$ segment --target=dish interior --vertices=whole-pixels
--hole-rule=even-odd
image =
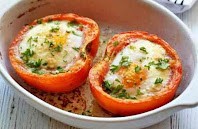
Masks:
[[[98,1],[88,0],[84,1],[76,0],[73,1],[69,0],[55,0],[57,1],[49,0],[34,0],[32,1],[22,1],[17,4],[11,8],[4,14],[0,20],[0,62],[10,75],[15,80],[23,87],[36,96],[49,103],[64,110],[70,111],[79,114],[95,116],[108,117],[112,116],[112,114],[108,113],[99,107],[92,97],[89,87],[87,83],[70,93],[63,93],[59,94],[47,93],[34,89],[25,84],[16,74],[10,64],[8,57],[8,49],[10,44],[19,31],[25,25],[31,22],[36,19],[52,14],[63,13],[75,13],[81,16],[88,17],[96,21],[99,25],[101,31],[100,42],[101,40],[100,46],[95,62],[101,58],[104,54],[105,49],[106,45],[106,41],[115,34],[121,32],[135,30],[139,30],[146,31],[153,34],[157,35],[168,42],[178,53],[181,59],[183,67],[183,78],[178,90],[177,89],[176,97],[180,95],[188,86],[194,74],[195,62],[195,57],[192,41],[188,35],[186,31],[184,31],[180,24],[169,16],[170,15],[164,13],[157,8],[154,8],[150,5],[143,4],[143,1],[130,1],[130,0],[120,3],[120,0],[102,0]]]

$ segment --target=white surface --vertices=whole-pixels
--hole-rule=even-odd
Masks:
[[[197,0],[154,0],[162,4],[166,7],[168,8],[175,13],[180,13],[185,11],[191,8]]]
[[[38,111],[34,108],[30,106],[20,98],[16,95],[12,91],[8,86],[1,76],[0,77],[0,128],[3,129],[69,129],[73,128],[56,121],[52,119]],[[163,122],[148,128],[149,129],[198,129],[198,108],[193,108],[195,109],[190,109],[181,111],[175,114]],[[194,36],[198,36],[198,3],[196,3],[196,5],[189,11],[183,14],[180,14],[179,17],[190,27],[192,31]],[[5,2],[2,0],[0,0],[0,6],[3,7],[9,6],[4,4]],[[13,0],[8,0],[7,2],[11,1]],[[3,9],[5,8],[0,8]]]

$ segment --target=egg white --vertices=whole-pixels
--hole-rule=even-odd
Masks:
[[[163,47],[157,44],[155,44],[147,40],[138,39],[136,42],[132,42],[122,50],[118,53],[111,64],[111,65],[115,65],[118,66],[123,56],[127,56],[129,57],[129,61],[139,65],[139,66],[144,67],[144,66],[149,64],[149,62],[156,61],[160,58],[165,59],[170,59],[165,50]],[[128,88],[125,87],[125,88],[130,95],[135,96],[137,95],[137,90],[140,90],[143,94],[140,96],[136,96],[139,97],[139,98],[147,96],[152,96],[157,92],[163,89],[164,87],[165,89],[168,82],[169,82],[171,73],[171,69],[169,68],[165,70],[160,70],[155,68],[157,67],[151,65],[150,68],[150,70],[147,70],[147,76],[145,80],[143,80],[139,86],[136,86]],[[118,82],[114,81],[117,80],[115,79],[122,80],[122,78],[117,72],[113,73],[110,71],[108,71],[107,75],[106,75],[104,80],[109,82],[114,85]],[[157,78],[161,77],[163,80],[162,84],[158,85],[156,85],[154,84]],[[142,47],[144,47],[148,53],[146,54],[139,49]]]
[[[78,30],[76,26],[68,26],[68,21],[54,21],[50,22],[36,25],[31,29],[24,35],[23,36],[23,40],[20,42],[19,47],[19,55],[24,52],[28,49],[30,48],[35,53],[33,57],[30,59],[35,61],[40,59],[44,62],[46,62],[51,63],[52,69],[54,66],[54,70],[57,67],[63,67],[64,69],[68,69],[72,64],[76,58],[80,55],[78,51],[77,51],[72,48],[80,48],[83,42],[83,38],[84,36],[83,31]],[[51,34],[49,33],[57,35],[57,37],[61,36],[63,37],[60,42],[62,42],[62,50],[59,52],[53,52],[49,50],[49,44],[44,43],[46,39],[52,40],[54,39],[49,39],[48,35]],[[38,37],[37,42],[31,41],[31,46],[29,42],[27,41],[31,38],[29,37]],[[57,33],[50,32],[52,28],[56,28],[57,26],[59,29]],[[50,72],[51,70],[47,69],[43,67],[43,70],[45,70],[45,72]]]

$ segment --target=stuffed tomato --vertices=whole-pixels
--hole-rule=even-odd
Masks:
[[[87,77],[92,64],[92,61],[95,56],[96,55],[99,43],[99,28],[96,22],[88,18],[83,17],[73,14],[55,14],[57,15],[52,15],[36,20],[22,29],[12,43],[9,49],[9,58],[12,65],[15,70],[20,77],[29,85],[47,92],[65,92],[70,91],[82,85],[85,81]]]
[[[161,106],[167,103],[173,99],[176,91],[181,80],[182,76],[182,65],[178,55],[174,49],[166,42],[160,38],[155,35],[148,34],[147,32],[132,31],[132,32],[117,34],[110,39],[108,43],[104,59],[103,59],[92,67],[89,74],[90,87],[93,95],[100,106],[112,113],[117,115],[124,116],[142,113],[148,111],[152,110]]]

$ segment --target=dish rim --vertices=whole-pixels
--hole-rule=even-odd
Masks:
[[[143,113],[135,115],[122,117],[109,117],[111,118],[103,117],[98,117],[86,116],[68,112],[66,111],[51,105],[35,96],[26,90],[21,86],[14,80],[3,66],[4,65],[0,65],[0,73],[14,89],[18,91],[18,92],[34,102],[38,104],[44,108],[48,109],[52,111],[53,110],[55,114],[63,115],[69,117],[74,118],[80,120],[90,121],[97,122],[123,122],[140,119],[143,117],[144,117],[156,114],[164,110],[178,106],[180,106],[181,105],[177,103],[177,100],[181,98],[186,94],[183,94],[189,90],[192,86],[191,86],[194,81],[196,80],[195,75],[195,73],[198,73],[197,66],[197,53],[194,40],[193,40],[191,31],[190,30],[178,17],[166,8],[163,6],[154,1],[150,0],[142,0],[144,3],[150,5],[151,7],[156,8],[161,11],[165,14],[169,15],[172,19],[176,20],[176,21],[184,30],[189,36],[192,41],[191,45],[193,46],[193,51],[196,57],[195,61],[195,65],[194,72],[192,76],[192,78],[187,88],[176,98],[170,102],[160,107],[150,111]],[[9,9],[13,7],[17,4],[23,0],[19,0],[16,2],[12,2],[15,4],[13,4],[4,10],[4,12],[8,11]],[[0,64],[2,64],[1,61]],[[1,19],[1,15],[0,17]]]

